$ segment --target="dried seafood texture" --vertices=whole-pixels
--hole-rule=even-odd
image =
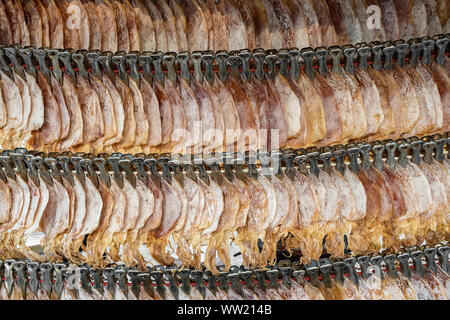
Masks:
[[[266,0],[250,1],[246,0],[202,1],[149,0],[77,0],[13,1],[9,0],[2,3],[0,10],[3,44],[32,45],[38,47],[66,48],[111,51],[159,51],[232,50],[262,48],[280,48],[341,45],[365,42],[416,38],[431,35],[445,33],[449,31],[448,6],[443,0],[398,1],[388,0],[334,0],[306,1]],[[380,8],[380,21],[376,21],[373,5]]]
[[[49,34],[50,46],[53,48],[64,48],[64,22],[62,18],[61,14],[54,0],[46,0],[42,1],[46,11],[48,17],[49,25]]]
[[[29,29],[30,35],[30,45],[38,48],[42,46],[42,36],[43,38],[42,32],[43,30],[42,25],[42,21],[37,7],[34,0],[30,0],[32,1],[27,1],[22,4],[24,18]],[[10,41],[2,42],[3,43],[11,43]],[[8,31],[4,32],[7,34]]]
[[[442,129],[447,131],[450,126],[450,104],[449,100],[450,86],[450,78],[447,71],[449,64],[447,61],[445,66],[441,66],[433,61],[430,67],[433,77],[434,81],[435,81],[441,98],[443,114],[443,124]]]
[[[208,50],[209,32],[205,15],[200,6],[197,0],[193,1],[184,1],[179,3],[179,4],[183,11],[186,18],[186,28],[185,30],[187,38],[189,50],[191,51],[200,50]]]
[[[357,68],[355,71],[355,76],[359,83],[364,103],[366,118],[367,116],[367,128],[366,135],[368,135],[376,133],[384,119],[384,115],[380,101],[380,96],[379,91],[376,85],[367,72],[361,68]]]
[[[64,73],[62,83],[51,73],[49,79],[46,72],[37,71],[36,76],[18,66],[1,74],[0,129],[3,133],[2,148],[23,147],[48,151],[100,152],[158,152],[215,151],[244,151],[250,149],[302,148],[317,145],[386,138],[398,139],[435,133],[449,127],[448,89],[450,85],[446,68],[433,61],[430,66],[421,63],[416,67],[394,65],[393,70],[382,70],[355,68],[354,75],[344,71],[327,70],[326,76],[317,72],[312,80],[302,70],[297,79],[279,74],[274,77],[266,76],[260,80],[252,75],[248,81],[236,74],[223,81],[216,75],[211,82],[190,79],[186,81],[180,74],[174,82],[169,78],[149,84],[144,74],[137,79],[120,77],[105,70],[98,74],[88,73],[89,81],[76,71],[75,76]]]
[[[112,1],[111,6],[114,11],[115,18],[117,30],[118,51],[123,51],[127,52],[130,51],[130,33],[137,30],[128,30],[127,10],[124,4],[119,1]]]
[[[369,139],[385,139],[395,132],[396,126],[394,108],[398,108],[399,103],[399,96],[398,91],[394,91],[395,89],[395,82],[390,74],[382,71],[378,71],[372,68],[368,68],[368,73],[376,85],[377,86],[379,95],[381,108],[383,112],[383,120],[380,124],[377,133],[370,137]]]
[[[326,135],[322,141],[321,140],[321,145],[329,145],[335,143],[339,141],[342,133],[342,119],[339,111],[339,107],[336,101],[332,87],[331,87],[323,76],[317,73],[316,72],[313,82],[314,87],[320,96],[324,110],[326,125]]]

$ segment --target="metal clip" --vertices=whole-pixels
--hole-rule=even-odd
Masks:
[[[213,64],[215,60],[214,55],[210,53],[205,53],[207,54],[203,54],[201,58],[203,62],[205,65],[205,71],[204,75],[205,79],[210,83],[211,86],[214,82],[215,76],[213,69]]]
[[[85,175],[81,165],[81,162],[82,158],[80,157],[73,157],[70,159],[75,168],[76,174],[81,183],[85,184]]]
[[[229,274],[225,277],[231,282],[231,288],[239,294],[241,295],[242,293],[242,288],[241,284],[239,280],[239,273],[231,273],[233,274]]]
[[[207,271],[206,269],[205,274],[208,280],[208,288],[211,293],[215,296],[216,296],[218,289],[217,285],[217,281],[218,277],[208,270]]]
[[[418,276],[423,278],[425,273],[425,272],[422,261],[423,253],[422,251],[415,251],[410,253],[411,259],[412,257],[414,267],[414,271]]]
[[[201,294],[203,298],[205,298],[206,290],[206,288],[202,280],[203,276],[203,272],[199,270],[195,270],[191,272],[191,276],[194,280],[196,284],[196,288]]]
[[[350,168],[353,172],[358,173],[359,171],[358,154],[360,153],[360,149],[356,147],[352,147],[347,150],[347,154],[350,160]]]
[[[120,158],[118,157],[110,157],[109,156],[108,161],[112,168],[113,172],[113,177],[119,187],[123,189],[124,184],[123,180],[123,176],[120,170],[119,164]]]
[[[194,69],[194,77],[197,81],[201,83],[203,79],[203,74],[201,68],[202,57],[202,53],[198,51],[196,51],[192,53],[190,58],[192,61]]]
[[[149,273],[139,273],[138,278],[139,282],[143,285],[144,290],[149,296],[154,297],[154,291],[153,286],[151,281],[151,277]]]
[[[220,171],[219,164],[219,160],[215,158],[211,158],[206,160],[206,163],[211,170],[211,175],[213,179],[218,185],[222,185],[223,184],[222,177],[223,177]]]
[[[191,287],[189,278],[190,274],[190,270],[188,269],[182,269],[177,272],[181,279],[181,288],[184,293],[189,296],[190,294]]]
[[[257,79],[260,80],[264,79],[265,75],[263,66],[266,55],[262,49],[255,49],[252,54],[253,59],[255,62],[255,69],[254,74]]]
[[[335,279],[337,283],[342,284],[343,284],[345,280],[344,275],[344,271],[346,268],[346,266],[344,262],[338,261],[333,264],[333,269],[335,273]]]
[[[96,52],[88,52],[87,54],[86,52],[86,57],[90,65],[92,74],[100,79],[101,79],[102,75],[102,73],[100,69],[99,62],[98,63],[99,54]]]
[[[413,152],[412,153],[411,161],[416,164],[419,164],[421,159],[421,155],[420,154],[422,147],[422,141],[418,140],[416,141],[412,141],[410,144],[410,146]]]
[[[43,157],[33,157],[31,160],[31,164],[32,164],[38,168],[40,177],[45,181],[48,185],[53,186],[53,180],[42,158]]]
[[[382,280],[384,277],[384,275],[381,269],[381,263],[383,260],[384,259],[380,256],[377,256],[370,258],[370,263],[376,267],[379,275]]]
[[[411,270],[409,266],[409,260],[410,256],[408,253],[398,254],[397,258],[400,263],[402,271],[403,274],[410,279],[411,277]]]
[[[131,160],[125,159],[117,161],[119,165],[125,172],[126,179],[131,183],[131,185],[135,188],[136,186],[136,177],[133,172],[132,169],[132,167]]]
[[[327,74],[328,70],[327,63],[326,65],[326,60],[328,55],[328,51],[326,48],[322,47],[315,49],[315,54],[319,63],[319,73],[325,76]]]
[[[373,145],[371,148],[374,155],[374,159],[373,164],[375,168],[379,171],[382,171],[383,167],[383,161],[382,156],[385,149],[384,145],[378,144],[377,145]]]
[[[347,167],[346,168],[345,161],[345,156],[347,152],[345,150],[341,149],[339,150],[335,150],[333,153],[334,158],[336,162],[336,170],[337,170],[342,174],[344,174]]]
[[[106,165],[106,160],[102,158],[94,158],[93,163],[94,164],[96,165],[99,170],[100,174],[100,179],[105,183],[107,187],[110,187],[111,185],[111,179],[109,174],[106,170],[105,163]]]
[[[247,164],[248,170],[248,174],[251,178],[256,179],[258,178],[259,174],[259,173],[256,167],[257,157],[254,155],[247,155],[249,156],[245,156],[245,163]]]
[[[291,267],[282,267],[279,269],[282,276],[282,283],[285,287],[290,288],[291,288],[292,283],[291,276],[292,278],[292,273],[293,271]]]
[[[425,154],[423,158],[424,162],[431,164],[431,163],[433,159],[433,150],[435,149],[436,145],[437,144],[433,141],[427,141],[423,143],[423,148],[425,152]]]
[[[72,66],[71,53],[68,51],[61,51],[63,52],[59,52],[58,56],[59,60],[60,60],[63,62],[65,70],[65,73],[71,77],[76,84],[76,74]],[[48,79],[46,80],[50,81],[50,71],[48,71]],[[36,57],[36,52],[35,55]],[[41,70],[42,72],[42,67]]]
[[[356,259],[353,257],[343,260],[346,265],[348,269],[349,273],[349,277],[352,282],[358,287],[359,287],[358,275],[355,268],[356,263]]]
[[[177,60],[180,66],[180,71],[181,77],[188,81],[190,80],[190,76],[189,65],[189,53],[187,52],[180,52],[176,57]]]
[[[106,279],[106,289],[110,294],[113,297],[115,297],[116,286],[114,278],[114,268],[108,267],[103,270],[103,274]]]
[[[162,157],[157,160],[157,162],[161,165],[162,169],[162,176],[170,185],[172,181],[172,175],[168,163],[170,159],[166,157]]]
[[[125,61],[129,68],[130,72],[130,76],[133,80],[138,81],[140,78],[140,74],[137,65],[138,61],[138,57],[136,54],[132,53],[129,53],[125,55]]]
[[[369,144],[363,144],[359,146],[359,150],[362,157],[361,162],[361,167],[365,170],[367,171],[370,170],[371,164],[370,159],[370,155],[371,145]]]
[[[416,67],[419,62],[419,58],[420,52],[424,47],[423,43],[414,43],[410,44],[410,50],[411,54],[409,62],[413,67]]]
[[[318,164],[319,152],[310,152],[312,153],[308,153],[307,156],[309,161],[310,167],[310,172],[315,175],[318,176],[319,176],[319,169]]]
[[[45,164],[49,167],[51,171],[51,175],[53,179],[59,181],[57,182],[63,183],[61,174],[57,166],[58,163],[56,159],[52,158],[45,158],[44,161]]]
[[[144,164],[144,158],[138,157],[134,158],[133,157],[132,161],[137,170],[137,178],[143,182],[145,184],[147,184],[148,180],[147,172],[146,172]]]
[[[99,292],[101,294],[103,294],[104,290],[104,286],[102,277],[102,273],[100,269],[92,269],[92,267],[89,271],[90,276],[91,280],[93,283],[93,288]]]
[[[298,171],[303,174],[306,175],[310,174],[309,173],[306,163],[308,159],[306,155],[302,154],[303,155],[296,156],[294,159],[294,160],[298,167]]]
[[[368,66],[368,57],[371,51],[371,48],[365,43],[361,43],[359,49],[358,47],[357,51],[359,58],[359,68],[364,69],[362,70],[367,70]]]
[[[387,270],[387,274],[391,277],[395,279],[398,277],[395,264],[396,260],[396,256],[393,254],[392,254],[385,256],[383,259],[386,264]]]
[[[2,45],[0,45],[0,70],[4,72],[6,75],[12,79],[14,78],[14,74],[13,74],[12,70],[7,62],[5,61],[3,48],[5,47]]]
[[[230,56],[228,58],[229,63],[230,61],[231,67],[231,75],[232,75],[237,78],[241,77],[240,76],[239,67],[240,69],[241,63],[241,59],[236,55],[232,55],[231,56],[232,52],[230,52]]]
[[[116,53],[118,54],[112,56],[111,59],[112,62],[116,65],[118,72],[119,77],[128,87],[129,83],[129,77],[127,72],[126,71],[124,57],[123,55],[118,55],[122,53]]]
[[[343,52],[341,48],[337,46],[333,46],[329,48],[329,54],[332,60],[332,71],[336,73],[340,74],[342,73],[341,62],[341,57]]]
[[[322,275],[322,282],[326,288],[331,288],[331,279],[330,275],[332,268],[332,266],[328,258],[322,258],[318,260],[318,262],[319,268]]]
[[[350,74],[353,74],[354,72],[354,57],[356,53],[356,49],[353,47],[345,46],[343,47],[343,51],[345,58],[345,71]]]
[[[89,79],[89,75],[85,67],[85,63],[84,65],[85,60],[85,56],[81,53],[77,52],[77,53],[72,54],[72,59],[76,64],[78,68],[78,74],[80,74],[83,78],[88,79]]]
[[[437,249],[435,248],[428,248],[423,251],[424,253],[425,258],[427,262],[427,268],[432,272],[435,274],[437,274],[437,266],[435,260],[436,255],[437,253]]]
[[[280,66],[279,73],[288,79],[289,78],[288,65],[288,58],[289,60],[288,50],[286,49],[280,49],[278,52],[278,58],[280,62]]]
[[[89,273],[87,269],[88,268],[82,267],[76,269],[76,274],[79,274],[81,284],[81,288],[86,292],[90,294],[92,293],[92,288],[87,276],[88,276]]]
[[[431,63],[431,54],[434,48],[435,43],[434,40],[427,38],[421,39],[424,46],[423,49],[422,63],[429,66]]]
[[[450,248],[449,246],[445,246],[437,248],[438,257],[440,262],[440,266],[444,272],[448,273],[450,270],[450,265],[448,261],[449,260]]]
[[[409,49],[409,45],[406,43],[400,43],[396,44],[397,57],[396,64],[401,67],[404,67],[406,55]]]
[[[385,44],[385,46],[383,50],[383,53],[385,57],[384,69],[387,70],[392,70],[393,68],[393,56],[396,50],[396,47],[389,44]]]
[[[262,290],[265,291],[266,289],[266,282],[265,277],[266,271],[259,269],[255,270],[254,270],[253,274],[254,273],[257,280],[257,287]]]
[[[301,54],[300,54],[305,64],[305,71],[311,80],[313,80],[314,76],[314,72],[313,61],[315,55],[313,49],[311,48],[306,48],[301,50]]]
[[[152,278],[155,280],[156,286],[156,290],[159,295],[164,299],[165,299],[165,286],[163,282],[163,272],[161,271],[153,271],[150,273]]]
[[[319,267],[316,260],[311,260],[306,267],[305,272],[306,270],[306,274],[312,279],[310,281],[313,286],[318,287],[320,286],[320,283],[318,279]]]
[[[228,53],[225,51],[219,51],[216,55],[216,59],[218,62],[219,68],[218,75],[220,80],[224,82],[227,80],[228,76],[227,66],[228,58]]]
[[[267,74],[269,78],[269,79],[273,80],[276,78],[277,74],[276,65],[279,60],[279,57],[275,54],[268,54],[265,59],[267,62]]]
[[[26,167],[24,160],[24,155],[17,153],[11,153],[10,156],[15,165],[17,171],[24,181],[28,182],[27,168]]]
[[[162,68],[162,62],[163,54],[162,52],[158,52],[156,53],[151,55],[152,60],[154,69],[155,70],[155,74],[154,76],[158,82],[162,85],[164,85],[165,80],[165,76],[163,71]]]
[[[87,175],[88,177],[96,188],[100,187],[99,186],[98,176],[97,175],[93,167],[93,160],[91,159],[84,159],[80,161],[82,166],[87,172]]]
[[[410,149],[410,144],[404,142],[398,145],[398,149],[400,153],[399,157],[397,161],[398,164],[405,168],[408,164],[408,160],[407,156]]]
[[[266,271],[266,274],[269,279],[269,287],[274,289],[278,289],[279,287],[278,278],[280,273],[279,270],[273,269],[275,270],[270,270]]]
[[[44,292],[46,293],[47,297],[51,297],[52,285],[52,278],[51,273],[53,269],[52,265],[49,263],[42,263],[41,265],[40,263],[41,278],[41,282],[42,280],[41,286]]]
[[[444,152],[444,147],[446,143],[446,139],[438,139],[434,141],[435,143],[436,151],[434,155],[434,159],[437,161],[442,162],[444,162],[445,157]]]
[[[150,169],[150,173],[151,173],[150,177],[151,177],[153,182],[159,187],[161,187],[161,177],[157,169],[157,160],[153,159],[145,159],[144,161],[144,165],[148,168]]]
[[[232,164],[232,156],[226,153],[224,153],[222,157],[222,162],[224,169],[224,174],[227,179],[231,182],[235,181],[234,180],[234,176]]]
[[[13,67],[15,73],[17,74],[24,79],[25,77],[24,71],[21,64],[18,61],[17,57],[17,53],[15,49],[10,47],[5,47],[3,50],[5,54],[9,59]]]
[[[73,174],[70,168],[69,167],[70,159],[66,156],[59,156],[58,155],[57,160],[63,171],[63,175],[64,177],[69,183],[72,187],[74,184],[74,179]]]
[[[300,51],[297,49],[293,49],[288,52],[288,53],[290,60],[290,73],[291,79],[297,82],[299,81],[300,71],[299,63]]]
[[[374,69],[380,71],[382,68],[382,58],[383,50],[384,46],[380,44],[376,44],[372,46],[373,64],[374,65],[372,65]]]
[[[4,155],[0,156],[0,162],[2,165],[4,169],[7,176],[11,179],[16,180],[16,176],[15,171],[12,166],[12,162],[10,157],[8,156],[2,156]]]
[[[435,43],[438,48],[438,53],[436,59],[437,62],[443,67],[447,59],[446,54],[445,54],[447,46],[450,40],[448,37],[443,37],[445,38],[437,39]]]
[[[5,275],[4,273],[5,278],[4,282],[5,284],[6,292],[9,298],[11,296],[14,283],[14,276],[12,267],[16,260],[10,259],[4,261]]]
[[[368,279],[371,275],[372,274],[368,272],[368,269],[370,260],[369,256],[365,255],[366,256],[361,256],[357,258],[357,261],[360,266],[361,270],[361,275],[363,279]]]
[[[39,266],[40,265],[36,262],[28,262],[27,264],[27,268],[29,276],[29,287],[32,293],[36,296],[38,295],[39,281],[37,273]]]
[[[193,160],[193,164],[199,171],[199,175],[198,173],[199,178],[203,181],[208,185],[210,185],[209,175],[207,174],[204,160],[200,158],[199,159],[195,159]]]
[[[34,77],[36,78],[37,75],[35,66],[32,60],[33,55],[31,49],[29,48],[20,48],[18,51],[18,53],[22,58],[26,66],[26,71]]]
[[[248,289],[253,290],[255,287],[255,285],[253,281],[253,273],[250,271],[243,271],[239,273],[239,274],[242,280],[244,280],[245,284],[245,285]]]
[[[16,285],[20,290],[22,294],[22,299],[26,300],[26,287],[27,279],[25,275],[25,263],[22,261],[18,261],[13,263],[12,267],[15,271],[16,275],[15,287]]]
[[[151,85],[153,77],[151,67],[151,57],[148,55],[151,53],[147,52],[143,52],[139,57],[139,65],[142,67],[143,71],[143,76]]]
[[[250,79],[251,75],[251,73],[249,67],[249,60],[251,55],[249,51],[246,49],[239,51],[238,55],[241,60],[242,67],[241,76],[244,80],[248,81]]]
[[[97,60],[99,64],[101,64],[103,71],[113,84],[117,83],[116,82],[116,76],[111,65],[112,61],[111,59],[112,53],[108,52],[104,52],[99,56]]]
[[[396,166],[395,151],[397,148],[397,143],[393,142],[389,142],[385,144],[385,149],[386,149],[388,154],[387,157],[387,163],[391,169],[395,169]]]

